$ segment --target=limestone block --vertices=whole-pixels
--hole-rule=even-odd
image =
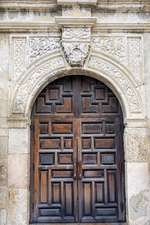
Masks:
[[[145,79],[145,83],[146,99],[146,113],[148,118],[150,119],[150,103],[149,99],[150,93],[150,75],[149,77],[150,71],[149,59],[150,57],[150,50],[149,46],[150,40],[150,35],[148,34],[144,34],[144,69]],[[149,124],[150,126],[150,121]]]
[[[29,198],[27,189],[18,189],[10,188],[9,191],[9,196],[8,213],[8,220],[7,225],[28,225],[28,196]]]
[[[129,220],[131,225],[139,225],[137,224],[144,225],[149,221],[149,205],[150,199],[149,180],[149,167],[148,163],[127,163],[127,171],[126,169],[127,177],[127,188],[126,192],[127,194],[128,208],[127,208],[129,216]]]
[[[128,197],[131,198],[133,194],[134,195],[137,194],[144,190],[147,190],[149,187],[149,164],[145,162],[136,163],[132,162],[128,162],[127,164],[126,162],[126,167],[127,181]]]
[[[6,187],[1,187],[0,185],[0,209],[3,208],[5,208],[7,206],[8,202],[8,192]]]
[[[8,185],[7,184],[7,157],[6,156],[2,156],[1,154],[0,159],[0,186]]]
[[[28,174],[29,176],[28,169],[30,168],[28,164],[29,155],[27,154],[10,154],[8,157],[8,183],[9,187],[22,188],[23,188],[27,187],[28,183]]]
[[[9,153],[15,153],[19,154],[28,153],[30,152],[29,139],[29,130],[28,128],[26,129],[9,129]]]
[[[2,137],[2,140],[4,136],[7,136],[8,138],[8,129],[6,128],[1,128],[0,126],[0,137]]]
[[[0,34],[0,50],[1,48],[0,55],[0,60],[1,64],[0,66],[2,67],[3,71],[7,72],[8,70],[9,54],[9,43],[8,34]],[[0,86],[1,88],[1,84]]]
[[[3,100],[0,96],[0,110],[1,108],[0,113],[0,117],[7,117],[8,111],[8,101],[4,99]]]
[[[125,130],[124,141],[126,151],[125,154],[126,161],[135,162],[148,162],[150,159],[150,152],[149,154],[150,146],[150,138],[148,133],[146,129],[144,128],[129,128]]]
[[[85,4],[96,5],[97,1],[98,0],[57,0],[57,4],[62,5],[63,5],[69,4],[70,5],[78,3],[79,4]]]
[[[0,128],[7,128],[7,116],[6,118],[7,114],[5,117],[0,117]],[[1,133],[1,135],[2,135],[2,134]]]
[[[6,220],[7,216],[6,209],[0,209],[0,225],[6,225]]]
[[[1,69],[0,67],[0,98],[3,99],[7,100],[8,96],[8,92],[6,79],[5,81],[4,78],[1,78],[5,76],[5,74]]]
[[[6,155],[8,151],[8,137],[6,136],[0,136],[0,155],[4,155],[5,154]],[[0,129],[0,135],[2,133]]]

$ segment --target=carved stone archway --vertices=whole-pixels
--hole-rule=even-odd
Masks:
[[[83,68],[77,67],[71,68],[66,61],[61,51],[53,51],[48,56],[44,57],[37,61],[32,65],[28,69],[21,77],[18,83],[11,100],[12,104],[11,103],[10,115],[22,115],[26,117],[30,117],[30,111],[35,98],[37,95],[47,83],[52,81],[62,76],[70,74],[80,74],[85,75],[89,72],[92,72],[92,76],[102,81],[108,85],[114,92],[120,101],[123,109],[124,116],[126,119],[139,118],[143,118],[144,114],[144,108],[142,104],[142,100],[139,92],[136,86],[135,80],[133,82],[132,76],[128,70],[123,66],[109,57],[99,52],[91,51],[87,60]]]
[[[149,141],[147,141],[147,132],[145,123],[144,110],[142,99],[143,92],[133,79],[133,75],[122,65],[115,60],[104,54],[91,50],[87,59],[83,67],[70,67],[66,61],[62,52],[57,50],[51,52],[46,56],[42,57],[33,63],[22,75],[17,82],[15,90],[12,90],[12,96],[10,100],[11,104],[10,107],[9,128],[9,148],[13,150],[14,137],[17,137],[17,143],[19,154],[19,166],[23,167],[21,171],[23,171],[22,180],[19,184],[23,186],[23,189],[15,189],[17,196],[17,201],[15,205],[10,197],[10,201],[8,210],[9,216],[7,220],[15,223],[17,215],[18,209],[20,209],[18,223],[22,224],[29,225],[29,180],[30,174],[27,166],[30,158],[30,117],[32,106],[37,96],[48,83],[60,77],[67,75],[86,75],[91,76],[103,82],[111,88],[120,102],[124,116],[124,123],[127,123],[124,136],[125,151],[126,181],[127,214],[128,225],[134,225],[134,219],[132,216],[135,204],[134,197],[135,195],[142,196],[143,200],[147,194],[147,183],[141,175],[141,170],[145,174],[148,170],[148,163],[147,152],[149,148]],[[134,187],[134,181],[135,179],[139,181],[138,188]],[[13,196],[14,190],[10,187],[10,196]],[[140,167],[136,162],[141,162]],[[11,208],[13,202],[13,210]],[[146,199],[144,204],[147,204]]]

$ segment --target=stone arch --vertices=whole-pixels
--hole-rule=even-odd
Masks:
[[[132,119],[136,117],[143,118],[143,107],[141,98],[135,82],[133,81],[132,76],[126,68],[113,59],[99,52],[91,51],[87,60],[83,68],[71,68],[67,63],[61,51],[55,51],[50,54],[42,58],[37,61],[31,66],[27,70],[23,75],[18,82],[17,86],[12,97],[11,114],[22,114],[27,117],[29,117],[33,102],[38,94],[48,82],[50,82],[62,76],[68,75],[79,74],[86,75],[90,72],[91,76],[97,79],[102,81],[111,88],[118,98],[121,104],[123,110],[124,118]]]

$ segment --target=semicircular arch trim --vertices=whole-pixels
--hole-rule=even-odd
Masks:
[[[10,116],[13,114],[21,114],[29,118],[33,103],[35,99],[38,94],[46,85],[48,83],[58,78],[72,73],[77,75],[80,74],[86,75],[87,73],[91,73],[90,77],[91,76],[106,83],[114,92],[118,98],[122,106],[123,110],[124,117],[128,118],[134,118],[136,113],[136,118],[144,118],[144,109],[140,93],[133,81],[127,69],[110,58],[98,52],[90,52],[89,56],[83,68],[71,68],[67,63],[61,51],[53,51],[53,53],[45,57],[34,64],[29,68],[27,70],[19,81],[13,93],[11,100]]]

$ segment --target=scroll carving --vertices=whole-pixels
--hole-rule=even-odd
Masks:
[[[59,57],[53,58],[47,62],[46,61],[43,65],[36,68],[30,73],[30,76],[27,76],[27,77],[20,86],[17,92],[17,95],[14,104],[13,112],[16,113],[24,113],[25,111],[26,104],[34,88],[38,90],[38,89],[41,85],[43,81],[42,77],[46,78],[46,75],[49,76],[53,74],[55,70],[57,70],[64,67],[64,61],[62,57],[60,55]]]
[[[60,38],[46,37],[33,37],[29,38],[29,56],[30,62],[32,62],[40,57],[44,55],[46,55],[52,51],[54,50],[58,50],[60,47]]]
[[[138,85],[142,84],[143,78],[143,74],[142,67],[143,69],[142,54],[142,40],[141,36],[93,36],[92,41],[92,48],[96,50],[97,51],[98,50],[107,54],[114,58],[115,58],[124,65],[127,66],[134,76],[134,78]]]
[[[127,97],[129,106],[131,112],[140,112],[141,110],[141,106],[139,101],[137,97],[137,95],[128,78],[128,77],[123,74],[121,70],[112,64],[96,56],[91,56],[88,63],[88,67],[98,70],[100,70],[105,74],[106,74],[112,78],[122,89],[122,92],[124,92],[124,95]]]
[[[26,70],[28,66],[36,60],[43,56],[48,54],[52,51],[54,50],[58,50],[60,47],[60,38],[49,37],[45,36],[41,36],[31,37],[27,38],[27,36],[17,37],[17,36],[12,38],[13,44],[12,54],[13,74],[13,79],[16,80],[20,77],[22,73]]]

